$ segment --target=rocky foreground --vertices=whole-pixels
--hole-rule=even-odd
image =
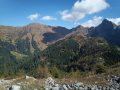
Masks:
[[[105,86],[101,86],[96,84],[92,85],[85,84],[81,82],[74,82],[70,83],[72,82],[66,83],[57,83],[54,79],[50,77],[45,80],[38,80],[32,77],[26,76],[24,80],[15,80],[17,79],[7,80],[1,79],[0,82],[0,90],[120,90],[120,77],[118,76],[111,76],[108,80],[108,85]]]
[[[66,84],[59,84],[55,83],[55,82],[52,78],[48,78],[46,81],[45,86],[45,90],[120,90],[120,77],[114,76],[112,76],[112,78],[108,80],[109,84],[108,82],[108,86],[104,86],[103,88],[103,86],[93,85],[88,85],[81,83],[83,82],[78,82]]]

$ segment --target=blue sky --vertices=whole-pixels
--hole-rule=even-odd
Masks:
[[[120,5],[120,0],[0,0],[0,25],[20,26],[26,25],[30,23],[38,23],[55,26],[63,26],[69,28],[71,28],[80,24],[81,24],[84,26],[95,26],[99,24],[105,18],[106,18],[116,23],[116,24],[120,24],[120,11],[119,13],[120,8],[119,3]]]

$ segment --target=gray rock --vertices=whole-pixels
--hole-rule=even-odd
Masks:
[[[65,85],[63,85],[64,90],[68,90],[67,86]]]
[[[55,84],[53,88],[52,86],[52,90],[59,90],[59,85],[57,84]]]
[[[116,76],[112,76],[108,81],[109,85],[105,87],[94,85],[86,85],[81,82],[79,82],[68,84],[62,84],[64,85],[56,84],[55,82],[52,78],[48,78],[46,81],[46,83],[45,90],[120,90],[120,81],[119,83],[120,77]]]
[[[52,88],[53,88],[55,84],[55,80],[54,80],[50,77],[46,79],[45,84],[45,90],[52,90]]]
[[[67,85],[68,89],[72,89],[73,88],[69,86],[71,85]]]
[[[11,87],[7,87],[6,90],[21,90],[21,87],[17,85],[12,85]]]

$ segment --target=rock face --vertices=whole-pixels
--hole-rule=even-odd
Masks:
[[[93,85],[89,85],[81,83],[83,82],[79,82],[68,84],[59,84],[55,83],[55,79],[54,81],[50,76],[47,80],[46,78],[45,86],[45,90],[120,90],[120,77],[116,76],[112,76],[108,81],[108,86],[102,87],[104,86]]]

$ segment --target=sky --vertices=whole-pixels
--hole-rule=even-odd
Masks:
[[[96,26],[100,24],[104,18],[105,18],[119,25],[120,23],[120,0],[0,0],[0,25],[15,26],[23,26],[32,23],[38,23],[53,26],[63,26],[67,28],[71,28],[77,26],[77,25],[81,25],[89,27],[92,26]]]

